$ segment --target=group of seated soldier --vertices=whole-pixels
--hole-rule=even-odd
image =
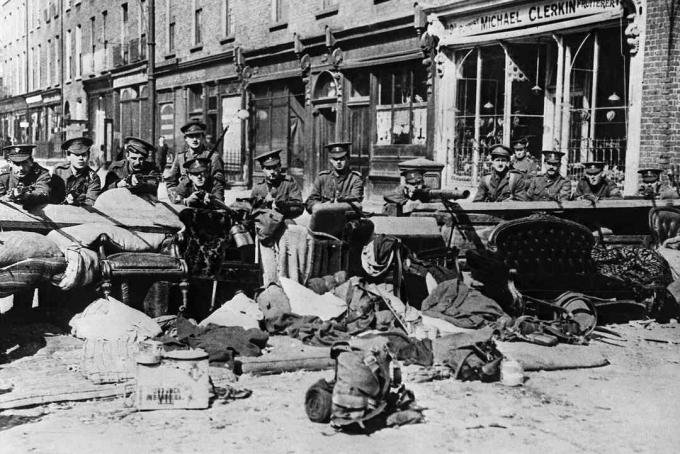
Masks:
[[[161,175],[156,166],[146,159],[154,148],[151,144],[135,137],[125,138],[125,158],[110,165],[103,186],[98,173],[89,166],[90,148],[93,143],[89,137],[76,137],[66,141],[61,145],[67,161],[55,166],[53,174],[33,160],[33,144],[21,144],[5,147],[3,151],[10,166],[0,171],[0,200],[19,203],[26,207],[49,203],[81,206],[85,205],[92,206],[103,191],[114,188],[127,187],[132,193],[139,194],[149,193],[156,194]]]

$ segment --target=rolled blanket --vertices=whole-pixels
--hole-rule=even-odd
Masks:
[[[323,379],[321,379],[314,383],[307,391],[305,397],[305,410],[308,417],[312,422],[322,423],[326,423],[330,422],[332,406],[332,400],[333,384]]]

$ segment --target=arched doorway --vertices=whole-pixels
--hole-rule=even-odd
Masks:
[[[336,140],[337,107],[340,91],[338,79],[331,72],[325,71],[318,75],[312,92],[313,116],[313,142],[314,158],[312,173],[314,174],[327,168],[327,155],[325,145]]]

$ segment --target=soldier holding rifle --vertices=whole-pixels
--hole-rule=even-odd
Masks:
[[[48,170],[35,163],[32,156],[32,151],[36,145],[26,144],[19,144],[2,148],[5,156],[11,167],[0,172],[0,196],[3,201],[18,203],[26,207],[50,203],[52,194],[51,179]]]

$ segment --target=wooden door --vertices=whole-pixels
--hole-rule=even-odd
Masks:
[[[328,168],[328,158],[326,150],[324,146],[331,142],[335,142],[336,116],[336,111],[328,107],[320,107],[314,115],[314,128],[313,135],[314,139],[313,148],[315,154],[314,165],[311,172],[315,175],[319,172]]]

